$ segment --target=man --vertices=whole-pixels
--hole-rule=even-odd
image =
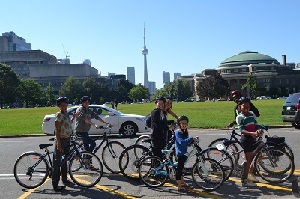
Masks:
[[[234,109],[234,120],[227,125],[227,128],[229,128],[235,125],[236,123],[237,125],[236,120],[237,115],[240,113],[240,112],[238,104],[240,98],[243,97],[241,92],[237,90],[235,90],[231,92],[231,97],[232,95],[233,100],[236,104],[235,108]],[[252,103],[251,101],[250,103],[250,111],[251,111],[256,115],[254,116],[259,117],[260,115],[259,111]]]
[[[89,109],[89,104],[91,100],[88,96],[83,96],[81,99],[82,106],[76,109],[76,119],[75,126],[76,134],[82,138],[85,150],[92,153],[96,145],[95,141],[89,136],[88,131],[90,130],[91,126],[92,125],[96,127],[96,128],[100,128],[90,120],[94,118],[99,121],[106,124],[110,124],[109,123],[100,118],[96,113]]]

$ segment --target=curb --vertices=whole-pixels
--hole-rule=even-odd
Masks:
[[[52,135],[38,134],[25,134],[21,135],[0,135],[0,138],[12,138],[27,137],[39,137],[50,136],[54,136]]]

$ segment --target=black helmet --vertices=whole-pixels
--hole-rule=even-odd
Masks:
[[[83,96],[80,101],[82,102],[80,103],[84,103],[85,101],[89,101],[90,103],[91,99],[89,96]]]
[[[166,100],[174,100],[169,96],[168,97],[167,95]]]
[[[165,103],[166,102],[166,98],[164,97],[158,97],[155,99],[155,103],[157,103],[158,100],[160,100],[164,102]]]
[[[181,116],[177,119],[178,124],[179,123],[183,120],[186,120],[188,124],[189,122],[189,120],[187,116],[183,115]]]
[[[67,97],[61,97],[57,98],[56,102],[58,107],[59,105],[60,107],[60,103],[63,102],[68,103],[68,101],[69,101]]]
[[[238,102],[238,105],[240,105],[244,103],[245,102],[250,102],[250,98],[246,97],[241,97]]]

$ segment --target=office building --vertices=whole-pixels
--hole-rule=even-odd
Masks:
[[[173,81],[177,80],[180,75],[181,77],[181,73],[174,73],[174,80]]]
[[[11,51],[20,51],[31,50],[31,43],[27,43],[25,39],[16,35],[13,31],[9,32],[2,33],[2,36],[0,36],[0,52]]]
[[[127,80],[133,84],[135,85],[135,68],[133,67],[127,67]]]
[[[150,81],[148,82],[149,88],[148,88],[150,96],[152,95],[157,91],[156,86],[156,82]]]
[[[165,71],[163,71],[163,84],[169,83],[170,81],[170,73]]]

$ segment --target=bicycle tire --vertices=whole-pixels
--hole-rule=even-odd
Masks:
[[[268,149],[258,153],[255,157],[254,161],[254,165],[256,169],[259,176],[263,179],[269,182],[275,183],[279,183],[284,182],[291,178],[295,170],[295,164],[293,159],[289,154],[289,153],[281,150],[273,149]],[[273,164],[275,163],[276,165]]]
[[[151,138],[151,136],[149,135],[142,135],[140,136],[136,139],[134,146],[135,145],[141,145],[147,147],[147,148],[151,146],[151,143],[144,142],[142,141],[147,140]]]
[[[167,166],[163,166],[162,164],[162,160],[159,158],[155,156],[150,156],[148,157],[143,159],[140,163],[138,173],[139,171],[139,177],[144,184],[149,187],[153,188],[163,186],[168,178],[169,171]]]
[[[69,172],[70,176],[74,183],[75,183],[80,186],[88,188],[92,187],[97,184],[100,180],[103,174],[103,166],[99,158],[94,154],[89,152],[83,151],[78,155],[71,158],[69,165]]]
[[[16,161],[14,165],[14,176],[19,185],[26,188],[31,189],[35,188],[43,184],[46,180],[49,174],[49,165],[46,159],[41,159],[42,155],[40,153],[32,152],[26,152],[21,155]],[[39,164],[33,169],[32,166],[39,161],[40,160],[41,160]],[[28,176],[29,178],[26,177]]]
[[[231,145],[225,146],[225,150],[226,150],[231,154],[232,154],[235,160],[234,161],[235,165],[238,164],[239,158],[240,158],[240,154],[237,152],[239,151],[238,146],[234,143],[229,144]],[[224,141],[229,139],[226,138],[219,138],[211,142],[209,146],[207,147],[216,147],[217,144],[223,144]]]
[[[121,153],[119,161],[119,165],[120,173],[127,178],[133,180],[139,179],[138,172],[139,165],[142,159],[151,154],[150,150],[147,148],[141,145],[132,145],[128,147]]]
[[[225,174],[222,168],[222,167],[216,160],[212,159],[204,158],[206,159],[198,159],[198,160],[194,165],[192,171],[192,178],[195,184],[202,189],[208,192],[210,192],[220,188],[225,180]]]
[[[102,157],[103,163],[107,170],[108,170],[112,173],[114,173],[116,174],[121,172],[118,164],[119,162],[119,158],[121,153],[125,148],[125,146],[121,143],[117,141],[109,141],[103,149],[102,153]]]
[[[230,175],[231,177],[235,167],[234,160],[234,158],[225,150],[219,150],[215,147],[209,147],[205,149],[201,152],[202,159],[203,158],[213,159],[216,160],[221,166],[225,173],[225,180],[229,180]]]

